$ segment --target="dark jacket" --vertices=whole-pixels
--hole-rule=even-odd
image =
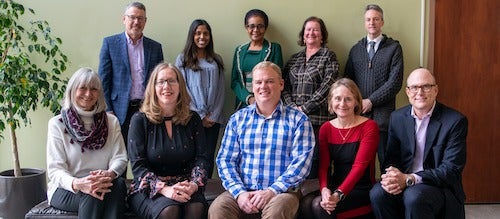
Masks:
[[[99,68],[98,72],[102,81],[104,94],[107,106],[107,111],[113,111],[122,125],[124,123],[128,108],[130,91],[132,84],[130,65],[128,56],[127,45],[127,40],[124,32],[104,38],[100,53]],[[144,58],[144,81],[143,86],[145,88],[154,67],[164,59],[161,44],[153,40],[143,36]]]
[[[462,174],[466,161],[466,138],[468,130],[468,121],[466,117],[460,113],[440,103],[436,104],[428,125],[424,153],[423,171],[415,173],[422,178],[422,183],[438,187],[443,189],[446,201],[446,209],[445,214],[446,218],[464,218],[465,213],[464,208],[465,195],[462,184]],[[416,146],[415,133],[415,120],[411,114],[411,104],[398,110],[391,114],[388,136],[388,143],[383,168],[393,166],[405,173],[409,173],[412,166]]]
[[[372,103],[372,110],[366,116],[376,121],[381,131],[387,131],[388,124],[390,113],[395,110],[396,96],[401,89],[404,71],[402,48],[398,41],[383,35],[383,38],[370,64],[367,49],[367,41],[366,36],[351,48],[345,70],[345,76],[353,80],[359,88],[362,94],[363,99],[369,99]]]

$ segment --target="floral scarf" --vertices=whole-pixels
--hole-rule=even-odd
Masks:
[[[66,129],[65,131],[72,137],[70,143],[74,144],[74,140],[75,141],[81,144],[81,150],[83,154],[85,148],[91,150],[97,150],[102,148],[106,142],[108,134],[108,129],[107,116],[105,111],[98,113],[94,114],[94,121],[92,125],[90,130],[86,130],[80,116],[73,107],[62,111],[62,120],[65,125]]]

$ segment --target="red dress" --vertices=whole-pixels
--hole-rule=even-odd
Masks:
[[[337,189],[341,190],[345,194],[345,199],[338,204],[335,212],[338,218],[348,218],[366,214],[371,211],[369,192],[375,182],[375,157],[379,141],[379,132],[378,125],[374,121],[370,119],[356,126],[348,129],[339,129],[335,127],[329,122],[324,123],[321,127],[319,133],[319,154],[320,160],[318,176],[320,184],[320,192],[323,187],[328,187],[332,192]]]

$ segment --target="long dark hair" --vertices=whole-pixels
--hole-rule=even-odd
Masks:
[[[198,52],[198,48],[194,42],[194,36],[197,28],[202,25],[206,26],[209,32],[210,38],[208,45],[205,47],[206,57],[207,61],[210,62],[215,61],[221,71],[224,69],[223,64],[222,58],[214,52],[214,46],[211,28],[207,21],[201,19],[197,19],[192,22],[188,32],[186,43],[184,48],[183,53],[184,58],[181,67],[186,67],[192,69],[193,71],[197,71],[201,70],[199,66],[199,62],[197,56]]]

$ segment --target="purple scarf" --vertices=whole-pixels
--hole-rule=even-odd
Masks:
[[[79,115],[73,107],[66,110],[62,110],[62,121],[65,125],[66,131],[71,137],[70,143],[74,144],[74,140],[75,141],[81,144],[81,150],[83,154],[85,148],[91,150],[97,150],[102,148],[106,142],[108,134],[108,129],[107,116],[105,111],[98,113],[94,114],[94,121],[91,127],[91,130],[86,130],[82,121]]]

